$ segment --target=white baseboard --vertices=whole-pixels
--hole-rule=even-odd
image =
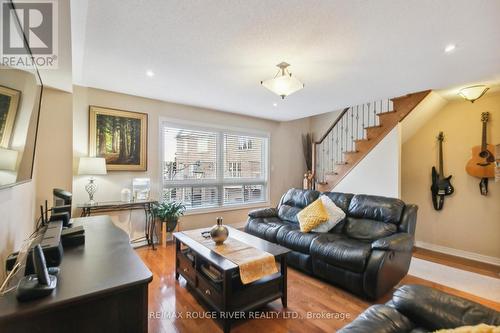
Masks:
[[[433,251],[455,256],[486,263],[495,265],[500,266],[500,258],[489,256],[467,251],[452,248],[434,244],[429,243],[420,241],[416,241],[416,247],[427,249]]]

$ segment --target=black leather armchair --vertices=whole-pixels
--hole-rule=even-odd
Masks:
[[[310,190],[290,189],[281,199],[277,207],[250,211],[245,230],[249,233],[291,249],[287,257],[288,263],[294,267],[338,285],[356,294],[371,299],[375,299],[386,293],[406,275],[411,260],[417,210],[416,205],[406,205],[402,200],[375,196],[328,192],[322,193]],[[327,233],[304,233],[300,231],[297,215],[302,209],[317,199],[321,195],[328,195],[346,214],[346,218]]]
[[[430,332],[441,329],[447,329],[484,323],[490,325],[496,326],[500,325],[500,313],[471,301],[439,291],[435,289],[419,285],[406,285],[399,288],[394,292],[392,300],[385,304],[374,305],[367,309],[352,322],[337,332],[342,333],[363,333],[367,332],[378,333],[405,333]]]

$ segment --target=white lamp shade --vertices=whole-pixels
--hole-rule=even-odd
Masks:
[[[461,89],[458,94],[459,95],[465,99],[469,101],[473,102],[483,96],[489,88],[484,85],[474,85],[476,86],[472,86]]]
[[[283,98],[303,88],[304,84],[298,80],[295,76],[288,74],[278,76],[274,78],[262,81],[262,85],[266,88]]]
[[[105,158],[91,157],[81,157],[79,161],[78,174],[81,175],[103,175],[107,174]]]
[[[0,170],[14,171],[16,170],[18,155],[18,151],[14,150],[0,148]]]

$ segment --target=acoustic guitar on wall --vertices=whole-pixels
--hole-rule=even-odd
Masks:
[[[480,188],[481,194],[486,195],[487,191],[488,178],[495,178],[495,165],[494,146],[490,144],[487,144],[487,124],[489,120],[489,112],[484,112],[481,114],[482,130],[481,146],[474,146],[472,149],[472,155],[466,166],[466,172],[470,175],[476,177],[481,178]]]
[[[452,176],[445,177],[444,174],[443,147],[444,136],[443,132],[440,132],[437,138],[439,145],[439,171],[434,167],[432,167],[432,183],[431,187],[432,199],[433,205],[435,210],[442,210],[444,203],[444,197],[450,195],[454,193],[454,188],[451,183]]]

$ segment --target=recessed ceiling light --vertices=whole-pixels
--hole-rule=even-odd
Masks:
[[[447,53],[451,53],[452,52],[456,49],[456,45],[454,44],[449,44],[445,47],[444,51]]]
[[[279,105],[277,103],[273,103],[273,107],[277,107]]]
[[[153,77],[155,75],[153,71],[152,70],[148,70],[147,69],[146,74],[148,77]]]

